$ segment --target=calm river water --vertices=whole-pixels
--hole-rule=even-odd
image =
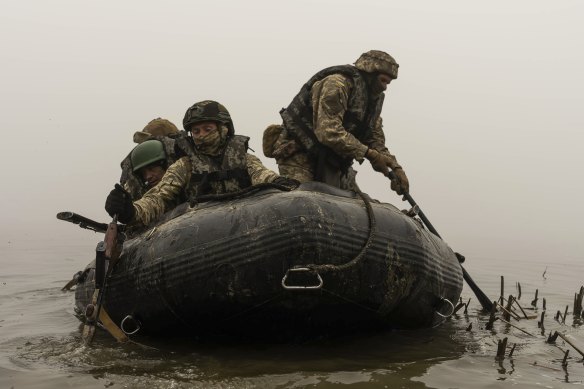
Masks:
[[[374,334],[355,334],[342,338],[314,340],[300,344],[201,344],[183,340],[161,341],[140,339],[152,348],[145,349],[135,345],[117,345],[106,333],[99,333],[91,348],[80,345],[80,324],[73,314],[74,293],[59,290],[73,274],[87,265],[100,235],[93,234],[96,240],[67,245],[63,243],[1,242],[0,252],[0,388],[57,388],[70,387],[93,388],[320,388],[346,387],[359,388],[496,388],[510,385],[520,388],[544,387],[549,388],[584,386],[584,366],[582,356],[560,338],[555,344],[547,344],[537,327],[537,319],[512,322],[535,336],[530,336],[511,326],[496,321],[493,331],[484,329],[489,316],[480,313],[477,300],[465,284],[463,301],[471,300],[467,315],[461,310],[438,328],[412,331],[391,331]],[[500,295],[500,275],[505,275],[506,294],[517,294],[515,282],[520,282],[522,289],[521,306],[530,307],[536,288],[540,297],[536,311],[527,311],[530,315],[541,314],[543,296],[547,303],[545,323],[546,332],[558,330],[565,334],[584,351],[584,327],[571,315],[574,296],[584,282],[584,262],[575,258],[482,258],[466,253],[465,267],[480,287],[494,300]],[[495,360],[498,340],[508,337],[508,354],[512,346],[516,345],[513,355],[500,361]],[[557,311],[564,311],[567,304],[570,308],[564,325],[553,319]],[[566,367],[561,366],[565,350],[569,350]]]

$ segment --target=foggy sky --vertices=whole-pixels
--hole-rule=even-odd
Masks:
[[[132,135],[154,117],[171,119],[180,129],[185,109],[198,100],[213,99],[222,102],[231,112],[237,133],[251,136],[250,146],[267,166],[276,170],[276,164],[261,153],[261,135],[267,125],[280,122],[278,111],[287,105],[310,75],[327,66],[353,63],[362,52],[372,49],[388,51],[400,65],[399,78],[389,86],[382,114],[388,145],[409,176],[411,194],[452,248],[478,259],[531,257],[583,259],[584,206],[581,201],[583,189],[584,70],[584,4],[580,1],[493,1],[489,2],[447,1],[394,2],[390,1],[231,1],[99,2],[53,1],[4,1],[0,18],[0,97],[2,144],[1,245],[37,242],[63,244],[72,239],[92,247],[100,236],[55,219],[55,213],[68,209],[103,222],[110,220],[104,209],[105,198],[120,175],[119,163],[133,147]],[[366,162],[357,168],[360,187],[376,198],[405,209],[408,205],[390,192],[389,183]]]

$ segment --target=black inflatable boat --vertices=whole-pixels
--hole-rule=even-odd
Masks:
[[[162,336],[185,334],[194,336],[215,335],[254,336],[288,338],[306,334],[312,335],[383,328],[410,328],[436,325],[451,313],[461,293],[463,277],[461,267],[454,253],[446,243],[425,229],[421,223],[389,204],[368,201],[355,194],[318,183],[307,183],[290,192],[272,188],[256,191],[239,198],[181,206],[156,225],[126,240],[119,260],[107,282],[103,305],[115,323],[127,331]],[[76,288],[76,310],[81,316],[94,291],[94,264],[89,264],[85,277]]]

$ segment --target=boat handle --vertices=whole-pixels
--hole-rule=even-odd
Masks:
[[[120,326],[121,330],[127,335],[132,335],[138,332],[141,328],[141,323],[132,316],[128,315],[121,321]],[[134,329],[133,331],[129,331],[125,329],[125,324],[127,320],[133,322]]]
[[[446,298],[442,297],[444,298],[441,298],[441,301],[445,301],[446,302],[450,305],[451,309],[449,314],[447,315],[445,315],[436,310],[436,314],[444,318],[447,318],[451,316],[454,312],[455,307],[454,306],[452,302]]]
[[[310,289],[320,289],[323,285],[323,281],[320,275],[316,272],[306,267],[298,267],[296,268],[291,268],[287,270],[281,282],[283,288],[289,290]],[[318,281],[318,285],[304,286],[296,286],[286,285],[286,281],[290,272],[307,272],[316,273]]]

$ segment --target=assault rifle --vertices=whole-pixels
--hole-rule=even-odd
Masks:
[[[59,212],[56,216],[59,220],[63,220],[79,225],[79,227],[97,232],[104,233],[108,230],[108,224],[104,223],[100,223],[80,215],[73,212],[66,211],[64,212]]]
[[[119,342],[124,343],[130,340],[125,333],[115,324],[103,306],[103,301],[107,286],[108,279],[119,258],[121,241],[118,236],[117,213],[110,224],[106,225],[107,229],[105,233],[104,241],[98,243],[96,250],[95,273],[95,287],[91,301],[86,307],[85,312],[86,319],[83,327],[82,336],[82,340],[84,344],[88,345],[92,342],[98,322]]]
[[[59,220],[64,220],[78,225],[82,228],[105,233],[104,241],[98,243],[96,250],[95,271],[94,278],[95,288],[90,303],[87,305],[84,313],[86,318],[82,332],[82,340],[84,344],[88,345],[92,342],[98,322],[119,342],[124,343],[130,341],[126,335],[113,321],[102,305],[107,285],[108,278],[119,259],[121,249],[125,236],[121,231],[123,226],[117,224],[117,213],[113,218],[112,222],[108,224],[104,223],[100,223],[72,212],[61,212],[56,215]],[[68,289],[73,285],[70,281],[63,289]],[[77,281],[80,277],[74,278],[72,281]]]

